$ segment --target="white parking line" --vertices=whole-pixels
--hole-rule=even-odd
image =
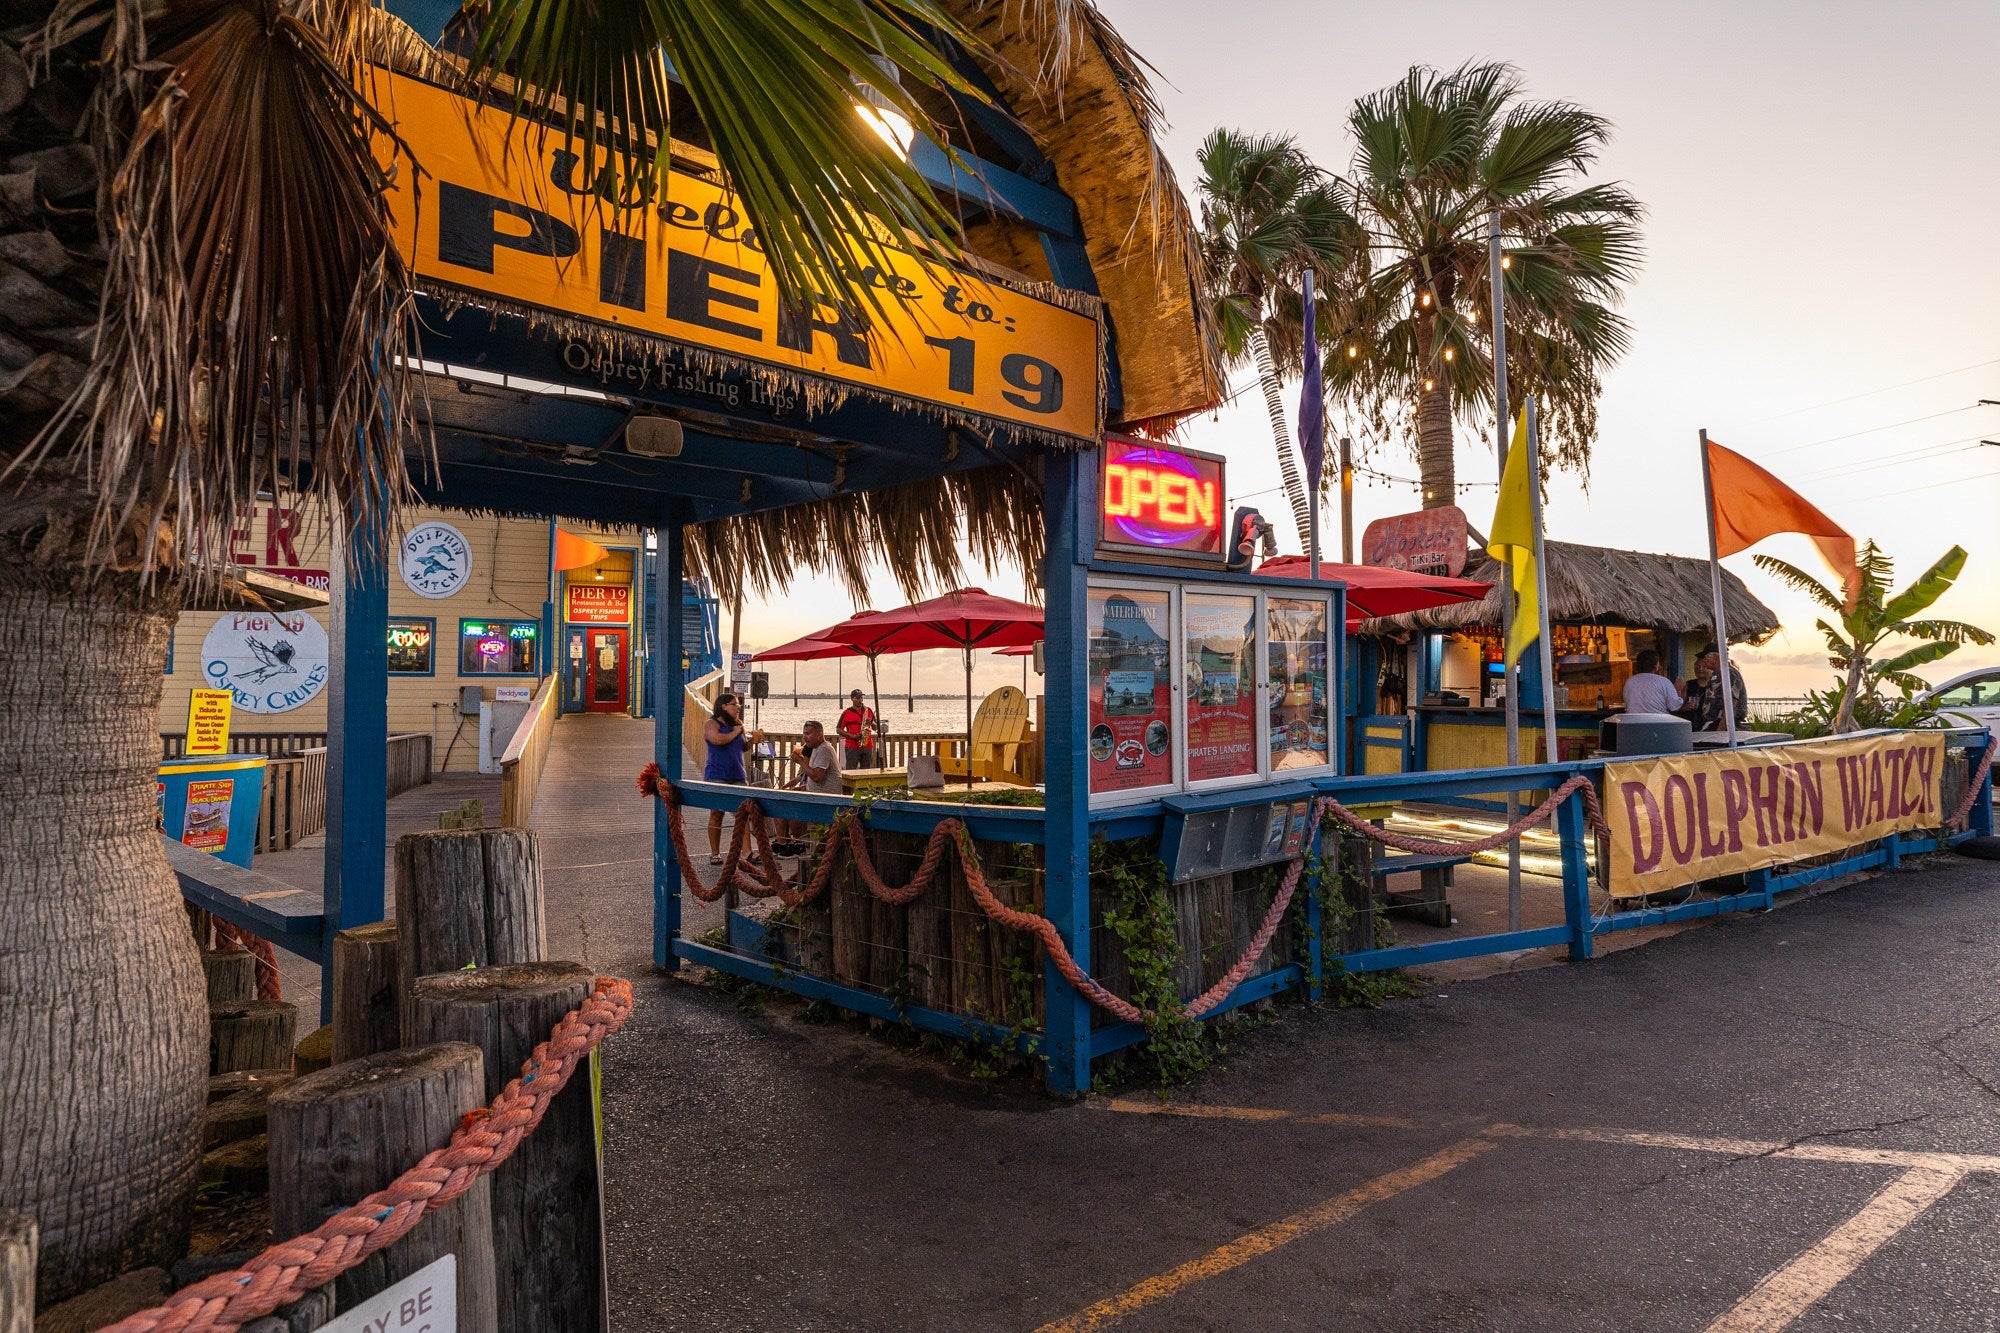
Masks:
[[[1709,1325],[1706,1333],[1773,1333],[1786,1327],[1853,1273],[1877,1251],[1945,1196],[1966,1174],[1961,1170],[1914,1167],[1892,1181],[1847,1221],[1822,1240],[1768,1276],[1733,1309]]]

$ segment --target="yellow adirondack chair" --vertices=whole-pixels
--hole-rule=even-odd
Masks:
[[[1018,783],[1020,779],[1014,772],[1021,747],[1027,739],[1029,727],[1028,697],[1017,687],[1003,686],[988,695],[974,715],[970,748],[972,775],[975,779]],[[967,775],[967,763],[965,759],[941,752],[938,757],[941,771],[946,777],[964,780]]]

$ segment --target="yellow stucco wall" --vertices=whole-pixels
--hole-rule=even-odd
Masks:
[[[390,732],[434,733],[434,763],[442,769],[450,747],[450,770],[465,771],[477,768],[477,719],[469,717],[452,747],[461,685],[480,684],[489,700],[496,685],[533,685],[554,667],[562,644],[559,601],[556,641],[541,645],[536,676],[460,674],[459,631],[461,620],[540,620],[549,594],[549,528],[546,520],[477,517],[454,511],[420,508],[411,510],[404,530],[432,519],[448,523],[464,535],[471,552],[471,571],[463,587],[447,598],[420,597],[391,569],[389,616],[435,619],[432,676],[392,674],[387,697]],[[234,613],[190,612],[180,617],[158,717],[162,732],[184,731],[189,690],[210,684],[203,673],[202,644],[212,626]],[[239,521],[231,543],[239,562],[254,567],[329,569],[331,560],[325,537],[307,534],[294,537],[288,553],[282,536],[272,541],[271,504],[262,501],[249,521]],[[318,732],[327,729],[326,695],[323,686],[312,699],[287,711],[260,714],[237,708],[232,724],[235,732]],[[613,548],[643,549],[638,529],[606,529],[564,520],[563,528]],[[643,593],[635,586],[630,599],[634,615],[643,614]],[[325,630],[327,611],[318,607],[308,613]],[[627,688],[636,696],[639,682],[634,669]]]

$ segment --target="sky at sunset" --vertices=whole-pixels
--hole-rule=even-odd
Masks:
[[[2000,446],[2000,407],[1975,407],[1978,398],[2000,399],[2000,269],[1990,245],[2000,221],[2000,116],[1992,92],[2000,6],[1991,3],[1576,5],[1517,0],[1506,6],[1431,1],[1388,12],[1345,5],[1246,0],[1225,9],[1173,0],[1101,0],[1103,10],[1158,71],[1167,152],[1183,183],[1194,181],[1199,141],[1214,126],[1292,133],[1323,168],[1345,171],[1353,151],[1342,124],[1352,99],[1395,80],[1412,64],[1503,58],[1519,67],[1533,96],[1574,100],[1609,117],[1617,129],[1595,175],[1625,182],[1647,206],[1647,263],[1623,310],[1636,329],[1631,352],[1607,377],[1590,485],[1560,477],[1548,499],[1548,534],[1556,539],[1693,555],[1705,555],[1697,429],[1765,464],[1861,538],[1876,537],[1912,577],[1956,541],[1971,553],[1965,577],[1935,612],[2000,629]],[[1187,428],[1182,443],[1230,457],[1230,488],[1290,531],[1263,409],[1251,376],[1238,374],[1233,403]],[[1783,635],[1738,657],[1754,695],[1790,695],[1831,680],[1810,605],[1755,569],[1747,553],[1726,562],[1786,623]],[[802,580],[779,605],[745,607],[744,649],[776,643],[831,622],[849,609],[838,588]],[[1415,485],[1364,479],[1356,491],[1356,524],[1418,507]],[[1460,481],[1493,479],[1490,423],[1460,427]],[[963,688],[956,656],[926,653],[916,669],[919,690]],[[1967,648],[1926,671],[1935,680],[2000,660],[2000,649]],[[1368,465],[1393,477],[1414,478],[1416,466],[1398,442],[1376,445]],[[1818,570],[1805,540],[1777,537],[1760,548]],[[1482,486],[1461,497],[1473,525],[1486,527],[1494,492]],[[980,688],[1019,680],[1018,662],[982,665]],[[1019,578],[993,574],[988,589],[1018,595]],[[876,605],[901,602],[884,580]]]

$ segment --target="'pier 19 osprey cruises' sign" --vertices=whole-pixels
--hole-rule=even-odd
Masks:
[[[881,293],[879,308],[844,311],[823,303],[799,314],[781,311],[761,242],[729,192],[701,176],[675,170],[660,197],[604,199],[588,181],[564,135],[416,79],[377,69],[371,99],[407,144],[420,170],[398,162],[388,194],[399,251],[414,274],[435,284],[554,317],[690,347],[750,369],[816,379],[1083,440],[1094,439],[1101,421],[1100,338],[1095,298],[1077,296],[1074,308],[896,249],[854,247],[854,278]]]

